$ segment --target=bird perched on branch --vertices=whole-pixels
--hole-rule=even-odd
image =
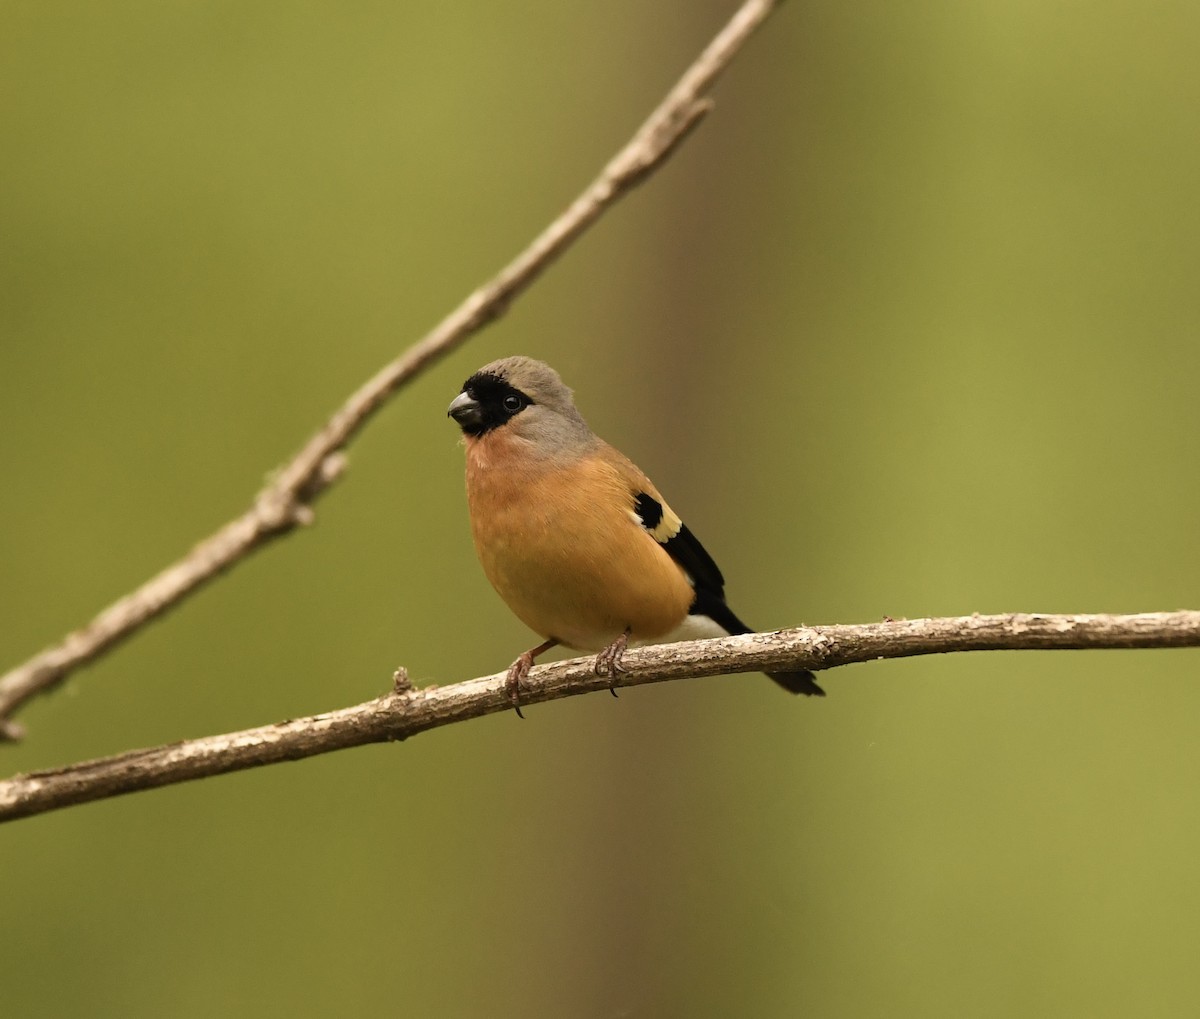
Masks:
[[[474,543],[486,577],[517,617],[546,640],[520,655],[508,670],[506,688],[519,713],[519,686],[539,654],[557,645],[597,653],[596,672],[615,676],[629,642],[664,642],[753,632],[725,604],[723,576],[711,557],[638,466],[593,433],[573,403],[572,392],[550,366],[528,357],[514,356],[491,362],[469,377],[447,411],[462,429],[466,451],[466,486]],[[824,696],[810,671],[767,673],[790,693]]]

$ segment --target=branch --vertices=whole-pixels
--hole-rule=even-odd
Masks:
[[[828,669],[857,662],[959,651],[1036,649],[1047,650],[1200,646],[1200,610],[1130,615],[1063,615],[1015,614],[884,622],[875,624],[804,627],[776,632],[631,649],[622,661],[627,670],[613,679],[595,674],[591,657],[535,667],[521,692],[524,706],[602,690],[727,673],[787,669]],[[0,783],[0,822],[72,805],[282,761],[296,760],[362,744],[402,740],[427,730],[510,709],[503,673],[442,687],[413,690],[403,669],[397,671],[394,691],[370,701],[336,711],[233,733],[180,742],[14,777]],[[820,710],[816,705],[795,704],[794,710]]]
[[[23,728],[10,720],[15,711],[28,700],[59,685],[73,670],[98,658],[132,633],[268,542],[312,521],[314,500],[342,474],[346,462],[342,449],[399,388],[502,314],[519,295],[602,214],[663,163],[714,105],[705,95],[755,29],[772,13],[780,0],[747,0],[628,142],[575,201],[498,274],[475,291],[429,333],[359,388],[256,497],[250,509],[195,546],[186,556],[107,608],[90,622],[0,678],[0,741],[21,739]]]

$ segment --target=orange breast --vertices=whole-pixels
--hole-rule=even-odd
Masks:
[[[538,464],[503,447],[521,440],[495,432],[468,444],[467,487],[475,545],[486,576],[513,612],[536,633],[578,650],[599,650],[630,627],[632,640],[653,640],[665,636],[685,619],[694,594],[684,573],[659,544],[635,521],[629,481],[606,463],[593,457],[568,466]],[[498,466],[519,463],[520,469]]]

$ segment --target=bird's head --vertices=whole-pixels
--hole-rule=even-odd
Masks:
[[[549,451],[589,442],[594,437],[574,404],[571,391],[549,365],[525,356],[512,356],[488,363],[466,380],[459,395],[451,402],[448,411],[467,437],[476,439],[503,428],[514,437],[524,439]]]

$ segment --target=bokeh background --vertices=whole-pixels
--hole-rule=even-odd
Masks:
[[[350,475],[319,505],[319,523],[260,554],[23,715],[29,740],[0,750],[5,774],[344,706],[377,695],[400,663],[423,685],[496,672],[531,641],[483,581],[470,546],[450,398],[478,364],[511,352],[542,356],[561,369],[595,428],[642,463],[724,566],[735,608],[760,627],[993,611],[1128,611],[1199,607],[1200,288],[1199,6],[1187,3],[794,3],[769,22],[717,88],[718,109],[663,170],[609,216],[497,324],[409,387],[353,445]],[[0,972],[6,1014],[54,1016],[1100,1016],[1191,1015],[1200,992],[1200,657],[1183,651],[960,655],[851,667],[828,677],[825,702],[791,701],[759,676],[699,680],[558,703],[370,748],[70,809],[0,829],[4,911]],[[260,483],[362,379],[416,338],[517,250],[588,181],[735,7],[731,2],[418,4],[121,0],[118,4],[9,2],[0,9],[0,455],[0,659],[15,664],[141,581],[247,505]]]

